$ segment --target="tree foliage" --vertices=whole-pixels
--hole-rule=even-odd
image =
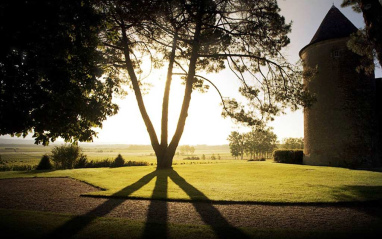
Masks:
[[[0,47],[0,134],[8,134],[20,136],[25,136],[32,131],[37,144],[41,143],[45,145],[59,137],[71,142],[78,141],[91,141],[96,134],[92,127],[101,127],[106,117],[117,113],[118,107],[112,103],[112,92],[118,88],[118,82],[103,64],[105,60],[98,48],[100,44],[98,36],[103,29],[102,20],[94,8],[91,0],[54,0],[3,0],[0,4],[0,33],[2,40]]]
[[[350,49],[354,49],[354,52],[366,57],[366,59],[374,59],[374,55],[378,61],[380,66],[382,65],[382,2],[378,0],[343,0],[342,7],[352,6],[353,10],[360,13],[362,12],[365,24],[365,29],[356,34],[353,34],[352,41],[349,45]],[[368,72],[370,73],[370,69],[372,66],[372,62],[366,60],[366,62],[364,61],[360,67],[360,69],[364,68]],[[364,64],[368,62],[370,64]]]
[[[291,27],[279,13],[280,10],[275,0],[260,1],[234,0],[197,0],[193,1],[171,0],[134,1],[108,0],[100,0],[100,7],[108,24],[108,30],[103,34],[104,52],[108,57],[112,66],[129,76],[129,83],[135,94],[139,108],[149,134],[153,148],[157,156],[158,168],[165,168],[170,166],[184,129],[192,92],[197,89],[207,91],[209,85],[219,91],[214,83],[207,77],[208,73],[220,71],[228,67],[242,84],[239,90],[248,101],[249,105],[243,104],[234,99],[225,99],[222,95],[223,115],[252,126],[261,124],[279,113],[286,107],[298,108],[299,105],[309,106],[312,100],[309,94],[303,90],[301,71],[293,65],[288,63],[280,52],[289,42],[288,34]],[[142,95],[142,88],[146,74],[141,62],[150,62],[152,67],[167,67],[166,85],[164,90],[160,139],[146,110]],[[170,141],[168,141],[168,114],[169,94],[173,78],[179,78],[185,86],[183,101],[175,133]]]
[[[241,158],[242,159],[243,159],[245,146],[244,148],[245,143],[245,139],[244,135],[236,131],[233,131],[228,137],[227,139],[229,142],[230,151],[232,156],[236,158],[240,156]]]
[[[273,133],[271,128],[267,128],[269,129],[255,129],[250,132],[245,134],[244,136],[246,139],[245,146],[244,144],[246,154],[249,154],[251,159],[253,159],[253,156],[257,153],[263,154],[264,153],[273,152],[273,151],[276,147],[277,136]]]
[[[244,153],[251,156],[249,157],[253,160],[253,156],[257,153],[261,153],[260,154],[272,152],[276,148],[276,144],[277,136],[273,133],[272,128],[258,128],[246,133],[240,133],[236,131],[231,132],[230,136],[228,137],[230,150],[232,156],[236,157],[241,156],[242,160]]]
[[[283,141],[283,148],[288,149],[303,149],[304,147],[304,139],[302,138],[296,138],[288,137],[290,138],[285,138]]]

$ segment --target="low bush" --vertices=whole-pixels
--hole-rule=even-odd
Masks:
[[[118,154],[118,155],[115,159],[113,163],[112,167],[120,167],[124,166],[125,162],[125,161],[121,155],[122,154]]]
[[[303,162],[303,151],[301,150],[276,150],[273,155],[274,159],[274,161],[279,163],[298,164],[302,164]]]
[[[187,157],[182,160],[200,160],[200,158],[196,156],[191,156],[193,157]]]
[[[151,164],[147,162],[136,161],[132,161],[124,162],[122,165],[117,163],[116,165],[116,160],[114,160],[106,159],[98,161],[93,161],[95,160],[88,161],[86,157],[79,160],[79,163],[76,168],[93,168],[112,167],[132,166],[148,166]],[[86,163],[81,164],[80,162],[82,160]],[[117,165],[121,165],[122,166],[115,166]]]
[[[1,166],[0,167],[0,171],[30,171],[34,169],[35,167],[36,166],[26,165],[10,165],[12,166],[7,165],[3,165]]]
[[[45,154],[46,155],[43,155],[36,169],[37,170],[51,170],[53,167],[53,165],[51,164],[49,156]]]
[[[96,161],[92,160],[88,162],[87,161],[86,168],[96,168],[107,167],[111,167],[113,163],[114,162],[108,159],[103,159],[105,160]]]
[[[252,159],[247,160],[249,161],[265,161],[267,160],[263,157],[264,158]]]
[[[150,166],[150,163],[141,161],[128,161],[128,162],[123,165],[125,166]]]

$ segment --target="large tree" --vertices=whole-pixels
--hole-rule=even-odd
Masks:
[[[250,104],[244,105],[233,99],[223,99],[224,116],[228,116],[252,126],[270,119],[288,106],[296,108],[300,105],[307,106],[312,100],[304,90],[301,80],[301,72],[282,57],[281,50],[290,43],[287,35],[292,27],[279,14],[279,10],[276,0],[196,0],[192,1],[182,0],[161,0],[143,1],[101,0],[99,6],[108,22],[108,29],[103,36],[104,50],[111,64],[121,71],[127,72],[143,119],[150,137],[152,146],[157,157],[158,169],[171,167],[173,157],[184,129],[193,90],[203,87],[206,82],[218,90],[213,82],[207,78],[208,73],[221,71],[226,68],[230,68],[242,85],[239,90]],[[142,95],[142,89],[144,70],[141,62],[150,62],[153,67],[167,67],[166,84],[163,97],[161,133],[159,137],[147,112]],[[170,141],[168,141],[168,108],[171,85],[173,78],[180,78],[185,84],[183,101],[175,133]]]
[[[365,24],[365,34],[359,33],[358,34],[357,38],[359,38],[363,46],[363,47],[367,46],[375,51],[377,60],[382,67],[382,1],[378,0],[343,0],[342,7],[352,6],[353,10],[357,12],[362,12]],[[353,39],[353,44],[356,48],[355,52],[361,52],[361,55],[365,55],[369,54],[369,59],[373,52],[367,49],[366,49],[368,53],[363,53],[361,48],[356,46]],[[366,41],[362,40],[365,35]],[[357,45],[360,46],[360,44]]]
[[[280,14],[276,0],[140,0],[52,1],[27,1],[17,0],[1,2],[1,20],[6,23],[14,15],[24,16],[27,21],[16,22],[0,29],[8,43],[1,48],[0,72],[2,84],[1,93],[1,134],[16,133],[27,134],[30,130],[34,130],[37,143],[55,139],[60,136],[67,140],[82,141],[91,139],[95,133],[91,127],[101,126],[106,116],[116,113],[117,107],[111,102],[112,93],[120,89],[118,77],[128,76],[127,82],[134,92],[156,156],[158,168],[169,168],[184,130],[192,93],[195,89],[204,90],[210,85],[220,92],[208,77],[208,73],[216,73],[226,68],[230,69],[242,84],[239,91],[249,104],[243,104],[233,99],[222,99],[223,115],[252,126],[261,124],[279,113],[286,107],[308,106],[312,99],[303,89],[301,73],[299,69],[285,60],[281,53],[282,49],[289,44],[288,34],[291,27]],[[163,99],[160,138],[147,112],[143,98],[144,79],[147,75],[150,67],[168,67]],[[173,78],[181,80],[185,85],[184,97],[182,105],[175,133],[169,141],[168,132],[168,115],[170,91]],[[12,123],[9,114],[19,120]]]
[[[118,83],[115,79],[111,68],[106,68],[104,57],[98,49],[100,44],[99,35],[103,28],[102,20],[93,5],[91,0],[1,0],[0,5],[0,34],[2,41],[0,45],[0,134],[23,135],[33,132],[36,143],[41,143],[45,145],[59,137],[71,142],[82,141],[91,141],[96,134],[93,127],[100,127],[107,116],[115,114],[119,108],[112,101],[113,91],[118,89]]]

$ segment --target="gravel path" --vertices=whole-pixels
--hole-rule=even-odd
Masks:
[[[79,215],[103,216],[127,218],[140,221],[159,222],[167,221],[168,223],[185,224],[203,224],[213,226],[253,227],[264,229],[285,229],[342,231],[375,230],[382,230],[382,203],[335,205],[270,205],[248,204],[220,204],[197,202],[170,202],[154,200],[134,200],[81,197],[80,194],[100,190],[92,186],[69,178],[30,178],[28,179],[0,179],[0,208],[25,210],[46,211]]]

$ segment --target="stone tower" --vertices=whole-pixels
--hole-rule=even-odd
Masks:
[[[310,43],[300,51],[300,56],[306,67],[317,68],[317,73],[309,82],[305,81],[306,86],[309,91],[316,95],[317,101],[312,107],[304,110],[304,164],[349,167],[373,167],[378,161],[378,139],[376,113],[376,83],[374,77],[357,73],[355,69],[359,65],[360,57],[349,50],[346,45],[350,35],[358,30],[334,5],[326,15]]]

